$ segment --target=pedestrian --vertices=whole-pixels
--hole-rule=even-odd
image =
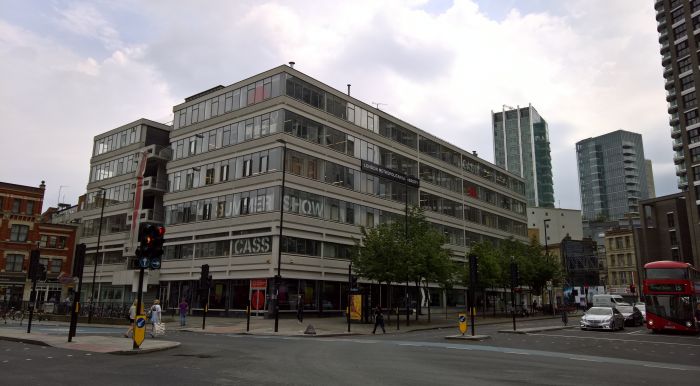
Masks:
[[[537,311],[537,306],[538,304],[536,298],[534,301],[533,299],[532,308],[532,313],[534,316]]]
[[[376,332],[377,327],[380,326],[384,334],[385,333],[386,333],[385,329],[383,312],[380,305],[377,305],[374,310],[375,322],[373,332],[374,335]]]
[[[158,325],[161,321],[161,314],[162,310],[158,299],[155,299],[153,304],[150,309],[150,320],[152,325],[151,336],[154,339],[156,335],[156,329]]]
[[[303,319],[304,305],[303,297],[299,294],[297,301],[297,318],[299,322],[299,323],[303,323]]]
[[[71,310],[71,307],[72,299],[69,294],[64,301],[64,307],[66,315],[70,314]]]
[[[186,323],[186,317],[188,309],[188,303],[187,303],[185,298],[182,298],[182,299],[179,305],[180,325],[185,327]]]
[[[565,327],[566,326],[568,325],[568,315],[566,309],[561,308],[561,319]]]
[[[124,335],[124,337],[129,338],[129,333],[133,333],[136,314],[136,300],[134,300],[128,311],[127,319],[128,319],[130,324],[128,329]]]

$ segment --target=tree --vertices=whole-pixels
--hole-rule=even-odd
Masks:
[[[377,281],[380,285],[383,283],[389,284],[397,279],[396,270],[402,251],[402,246],[399,232],[400,230],[396,223],[390,224],[386,223],[372,228],[361,227],[361,232],[362,236],[361,240],[356,240],[356,244],[351,259],[355,273],[359,276],[373,281]],[[391,302],[387,305],[391,308]]]

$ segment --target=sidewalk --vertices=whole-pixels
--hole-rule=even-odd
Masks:
[[[246,331],[246,318],[207,317],[206,328],[202,329],[202,317],[189,316],[186,327],[179,327],[179,320],[164,316],[168,332],[178,331],[196,333],[223,334],[247,334],[252,335],[322,337],[360,335],[371,335],[374,324],[351,323],[350,333],[347,329],[347,319],[343,317],[331,317],[325,318],[307,317],[302,324],[294,318],[283,318],[279,320],[277,333],[274,332],[274,319],[265,319],[261,317],[251,317],[249,331]],[[122,354],[138,354],[171,349],[179,346],[180,342],[165,340],[163,338],[153,339],[146,338],[139,350],[132,350],[132,340],[119,336],[79,334],[69,343],[66,335],[52,335],[36,331],[28,334],[23,330],[7,328],[0,328],[0,340],[8,340],[61,348],[99,353]],[[412,317],[407,327],[405,316],[400,319],[399,331],[396,327],[396,318],[385,319],[386,334],[399,334],[414,331],[448,328],[457,330],[458,326],[456,314],[447,320],[444,314],[432,315],[431,322],[427,321],[427,315],[421,315],[418,322]],[[512,317],[488,317],[478,316],[475,323],[477,327],[487,325],[512,323]],[[559,326],[560,319],[547,314],[516,319],[521,322],[537,320],[551,320],[553,325]],[[80,323],[78,328],[93,327],[116,327],[113,325]],[[47,321],[36,325],[68,326],[66,322]],[[545,326],[526,329],[530,332],[562,327]],[[311,326],[313,334],[306,333]]]
[[[33,332],[29,334],[24,330],[0,328],[0,340],[6,340],[59,348],[91,352],[94,353],[104,353],[125,355],[140,354],[171,349],[179,346],[180,342],[157,339],[152,339],[146,338],[138,350],[132,350],[133,340],[121,337],[98,335],[80,335],[73,337],[72,342],[67,342],[67,335],[54,335],[38,332]]]
[[[297,319],[285,318],[279,320],[277,333],[274,332],[274,320],[260,317],[251,317],[249,331],[246,331],[246,318],[238,318],[207,317],[206,328],[202,330],[202,317],[188,317],[186,327],[177,327],[177,321],[168,324],[170,331],[175,330],[199,333],[298,336],[314,336],[319,337],[372,334],[374,323],[367,324],[352,322],[348,333],[347,319],[343,317],[318,318],[314,317],[305,318],[302,324]],[[419,321],[415,321],[414,316],[412,316],[408,327],[405,316],[400,319],[399,331],[396,328],[396,320],[393,316],[390,321],[385,319],[386,334],[397,334],[414,331],[444,328],[458,328],[456,315],[452,318],[446,320],[444,314],[432,315],[431,322],[427,322],[427,315],[421,315]],[[477,317],[475,321],[476,326],[488,325],[513,322],[511,317]],[[550,315],[517,318],[518,321],[539,320],[552,320],[554,325],[560,324],[559,317],[554,317]],[[309,325],[313,327],[315,334],[304,334]],[[381,329],[377,332],[381,334]]]

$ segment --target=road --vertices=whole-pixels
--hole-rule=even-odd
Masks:
[[[279,384],[318,385],[340,384],[385,385],[471,384],[498,385],[526,384],[539,385],[626,385],[653,384],[696,385],[700,375],[700,340],[697,336],[653,335],[638,327],[615,333],[572,329],[523,335],[498,333],[497,330],[512,328],[510,324],[479,327],[477,333],[493,335],[491,339],[480,342],[447,341],[444,337],[455,333],[455,329],[421,331],[412,333],[328,338],[249,336],[170,332],[168,339],[182,341],[182,346],[173,350],[143,355],[123,356],[96,354],[0,341],[0,368],[4,385],[49,384],[53,385],[97,383],[101,385],[146,384],[256,384],[275,385]],[[553,321],[519,321],[519,327],[552,325]]]

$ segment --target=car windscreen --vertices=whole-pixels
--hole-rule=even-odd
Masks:
[[[586,312],[586,314],[591,315],[611,315],[612,313],[612,309],[606,308],[597,308],[593,307]]]
[[[633,307],[631,306],[626,306],[618,305],[616,308],[622,313],[632,313],[633,311]]]

